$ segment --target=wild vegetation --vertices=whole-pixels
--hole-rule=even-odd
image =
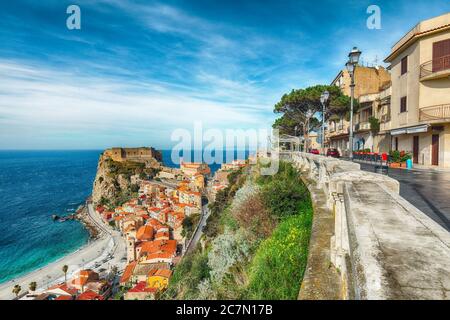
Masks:
[[[105,161],[105,167],[107,170],[106,178],[102,177],[99,177],[99,184],[103,183],[106,179],[108,183],[108,187],[111,186],[114,190],[109,197],[102,196],[98,204],[111,208],[117,207],[128,201],[132,198],[136,198],[138,195],[139,185],[135,183],[131,183],[131,176],[138,175],[140,179],[152,179],[158,174],[158,169],[151,167],[146,167],[145,163],[135,162],[130,161],[118,162],[108,158]]]
[[[214,203],[210,204],[211,215],[208,219],[203,238],[194,252],[185,256],[176,267],[168,289],[162,297],[168,299],[296,299],[298,294],[306,265],[312,215],[312,210],[309,192],[300,179],[298,172],[288,163],[280,163],[280,170],[275,176],[260,176],[258,166],[243,168],[229,176],[229,186],[218,194]]]

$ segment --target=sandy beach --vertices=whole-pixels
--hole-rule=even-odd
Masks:
[[[29,283],[35,281],[39,290],[64,281],[64,275],[62,268],[65,264],[69,267],[67,275],[68,280],[81,269],[89,268],[95,270],[105,269],[108,270],[113,266],[117,266],[119,271],[123,270],[126,262],[122,260],[126,255],[126,248],[125,243],[119,232],[113,230],[101,220],[99,216],[94,211],[93,207],[89,203],[88,208],[88,215],[92,223],[96,225],[100,232],[98,238],[90,242],[78,250],[51,263],[41,268],[7,282],[0,284],[0,299],[5,300],[14,298],[12,291],[13,287],[18,284],[22,287],[22,293],[28,290]]]

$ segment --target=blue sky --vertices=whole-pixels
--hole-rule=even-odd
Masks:
[[[99,149],[118,145],[128,146],[151,145],[161,149],[171,146],[170,135],[175,128],[193,129],[193,121],[201,120],[204,128],[231,129],[268,128],[274,120],[273,107],[283,93],[295,88],[330,82],[345,63],[348,51],[355,45],[363,51],[362,59],[367,63],[381,62],[394,42],[421,20],[445,13],[450,11],[450,3],[445,0],[409,1],[342,1],[318,0],[314,1],[214,0],[186,1],[76,0],[6,1],[0,3],[0,149]],[[82,13],[81,30],[67,30],[66,25],[66,8],[71,4],[79,5]],[[367,8],[372,3],[381,7],[382,30],[366,29]]]

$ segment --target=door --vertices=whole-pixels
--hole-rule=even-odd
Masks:
[[[395,151],[398,151],[398,147],[399,143],[398,138],[397,136],[395,139]]]
[[[432,165],[438,166],[439,164],[439,135],[435,135],[437,134],[433,135],[432,136]]]
[[[414,136],[413,139],[413,162],[416,164],[418,164],[419,154],[419,136]]]

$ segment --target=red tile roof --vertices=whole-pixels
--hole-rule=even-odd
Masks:
[[[90,290],[88,290],[84,292],[77,297],[76,300],[104,300],[104,297]]]
[[[168,269],[153,269],[148,273],[148,277],[155,276],[159,276],[167,278],[170,278],[172,274],[172,271]]]
[[[149,241],[153,239],[154,234],[154,230],[152,226],[150,225],[144,225],[138,229],[136,236],[138,240],[143,241]]]
[[[59,296],[54,300],[73,300],[73,297],[71,296],[65,295],[61,295]]]
[[[120,283],[127,283],[131,277],[136,266],[137,262],[131,262],[131,263],[127,265],[120,280]]]
[[[140,281],[142,282],[139,282],[132,288],[127,292],[156,292],[157,290],[157,288],[155,288],[147,287],[147,285],[145,281]]]

